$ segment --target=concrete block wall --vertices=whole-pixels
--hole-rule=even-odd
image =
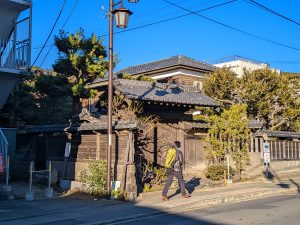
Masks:
[[[276,177],[276,176],[294,174],[292,175],[299,174],[300,177],[300,160],[272,160],[270,164],[270,168],[269,169],[272,174]],[[250,164],[247,168],[245,174],[246,178],[253,178],[262,177],[264,176],[265,168],[264,164],[261,159],[261,153],[250,153]]]
[[[88,168],[88,166],[89,160],[80,161],[75,161],[77,162],[71,161],[67,162],[66,176],[65,179],[70,180],[80,181],[80,175],[83,170]],[[64,162],[62,161],[52,161],[52,168],[57,170],[58,172],[58,177],[62,179],[64,167]],[[112,169],[115,175],[115,179],[117,180],[121,180],[122,176],[123,168],[123,164],[119,164],[115,167],[112,162]]]

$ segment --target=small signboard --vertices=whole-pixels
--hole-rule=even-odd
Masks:
[[[67,142],[65,148],[65,152],[64,157],[69,157],[70,156],[71,144],[72,143]]]
[[[264,155],[264,163],[270,163],[271,159],[270,161],[270,153],[265,152]]]
[[[268,143],[263,143],[263,152],[266,153],[270,153],[270,144]]]

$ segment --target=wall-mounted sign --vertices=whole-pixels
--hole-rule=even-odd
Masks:
[[[270,153],[270,144],[268,143],[263,143],[263,152],[266,153]]]
[[[266,153],[265,151],[264,156],[264,163],[270,163],[271,159],[270,161],[270,153]]]
[[[71,144],[72,143],[67,142],[65,148],[65,152],[64,157],[69,157],[70,156]]]

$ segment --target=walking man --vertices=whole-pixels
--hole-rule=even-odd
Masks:
[[[167,169],[166,174],[167,172],[167,180],[162,193],[162,200],[164,201],[168,201],[168,197],[167,196],[168,190],[172,182],[174,176],[177,178],[180,186],[181,192],[182,197],[187,198],[191,197],[190,195],[186,193],[185,186],[183,178],[182,170],[183,160],[183,155],[180,149],[181,145],[179,141],[175,141],[171,149],[168,150],[165,166]]]

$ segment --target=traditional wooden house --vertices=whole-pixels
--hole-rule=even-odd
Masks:
[[[205,161],[203,144],[193,133],[189,133],[192,129],[205,132],[197,127],[193,121],[193,110],[198,106],[217,108],[219,104],[215,101],[201,92],[201,86],[195,83],[203,80],[206,73],[211,72],[214,67],[183,56],[178,56],[126,69],[122,73],[131,74],[133,78],[141,75],[153,77],[157,82],[122,79],[114,79],[114,94],[125,98],[127,102],[141,102],[143,106],[143,115],[158,115],[159,123],[151,132],[151,137],[142,148],[145,158],[155,164],[163,164],[163,154],[173,141],[177,140],[181,141],[186,160],[185,164],[186,168],[204,165]],[[86,101],[88,111],[84,111],[69,124],[63,125],[37,126],[27,127],[24,132],[19,132],[18,139],[19,146],[27,146],[25,155],[23,149],[17,147],[19,157],[24,157],[29,161],[35,161],[36,169],[45,169],[48,161],[52,161],[53,168],[57,170],[60,178],[72,180],[78,180],[81,172],[91,160],[106,159],[107,130],[106,107],[99,103],[107,98],[107,79],[97,80],[88,86],[98,90],[99,94],[95,99]],[[139,167],[138,151],[141,146],[137,141],[137,136],[140,131],[140,121],[125,121],[114,118],[113,151],[113,158],[114,179],[122,180],[124,166],[133,161],[132,148],[135,152],[135,163]],[[65,161],[65,148],[67,142],[71,143],[71,151],[69,157]]]
[[[140,102],[143,106],[143,113],[139,116],[148,115],[156,115],[159,119],[158,125],[153,129],[152,140],[148,140],[146,147],[144,148],[145,158],[155,164],[163,164],[163,160],[165,151],[175,140],[179,140],[182,144],[182,150],[186,159],[185,164],[186,168],[201,166],[205,166],[205,162],[203,142],[199,141],[199,136],[195,136],[191,130],[198,130],[198,133],[205,133],[205,130],[201,129],[201,123],[193,121],[193,112],[197,106],[216,108],[220,107],[219,103],[202,93],[198,87],[169,83],[163,83],[124,79],[115,79],[113,84],[115,96],[121,96],[132,102]],[[106,108],[101,106],[100,102],[106,100],[106,86],[100,86],[98,90],[102,93],[96,104],[99,112],[105,113]]]
[[[124,74],[134,79],[139,77],[144,76],[148,77],[159,83],[174,83],[184,85],[195,86],[201,89],[206,75],[211,72],[217,69],[217,67],[196,60],[182,55],[178,55],[173,57],[143,64],[128,67],[124,69],[120,70],[115,73],[116,77],[121,78]],[[107,86],[108,82],[108,78],[107,77],[103,78],[98,78],[88,86],[91,88],[98,88],[102,86]]]
[[[143,103],[143,108],[144,114],[158,115],[160,119],[160,123],[153,131],[153,140],[147,145],[148,159],[156,164],[162,164],[163,152],[172,141],[177,140],[181,141],[186,160],[185,167],[205,166],[203,142],[199,141],[199,137],[204,139],[205,135],[193,135],[196,133],[201,134],[205,134],[207,129],[200,128],[203,124],[193,122],[193,112],[197,106],[217,108],[220,104],[201,92],[203,81],[208,73],[214,71],[217,67],[180,55],[173,57],[139,65],[129,67],[121,70],[116,73],[116,77],[121,77],[125,74],[128,79],[115,79],[114,84],[114,93],[119,96],[123,96],[132,101],[139,101]],[[94,98],[83,101],[86,108],[93,113],[99,112],[105,114],[105,108],[98,102],[107,98],[106,92],[108,83],[107,78],[94,80],[88,87],[98,90],[99,94]],[[134,80],[142,76],[151,78],[154,82],[150,82]]]
[[[201,89],[203,80],[206,74],[215,71],[216,67],[196,60],[182,55],[179,55],[165,59],[143,64],[129,67],[121,70],[117,72],[117,75],[124,74],[129,75],[133,77],[146,76],[150,77],[160,83],[174,83],[183,85],[196,86]]]

